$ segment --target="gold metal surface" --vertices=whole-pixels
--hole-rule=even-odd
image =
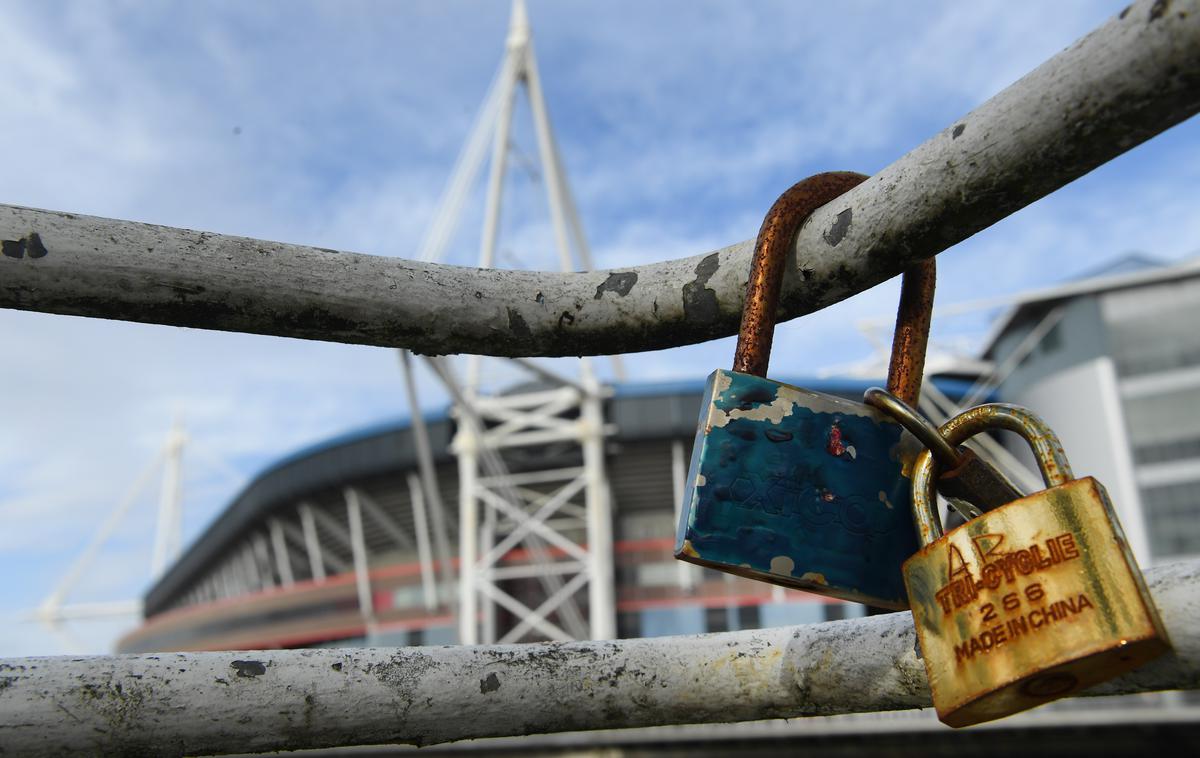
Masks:
[[[956,447],[974,435],[988,430],[1005,429],[1019,434],[1030,446],[1047,488],[1066,483],[1074,478],[1071,467],[1057,435],[1038,415],[1023,407],[1000,403],[989,403],[966,410],[946,421],[937,432],[949,446]],[[923,451],[917,458],[912,476],[913,488],[913,517],[922,544],[928,545],[942,536],[943,530],[936,511],[935,483],[938,479],[937,460],[929,451]]]
[[[1170,650],[1166,635],[1103,487],[1090,476],[1057,486],[1005,505],[961,526],[921,550],[906,562],[903,570],[938,717],[955,728],[995,719],[1054,700],[1135,668]]]

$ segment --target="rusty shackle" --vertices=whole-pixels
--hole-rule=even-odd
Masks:
[[[768,366],[785,263],[800,227],[814,211],[866,180],[867,176],[853,172],[825,172],[804,179],[785,191],[770,208],[759,231],[752,261],[733,366],[734,371],[765,377]],[[893,341],[887,387],[889,391],[906,402],[915,405],[919,396],[931,319],[936,275],[936,261],[932,257],[916,264],[903,274],[901,295]]]

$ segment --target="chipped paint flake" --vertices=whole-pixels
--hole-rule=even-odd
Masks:
[[[778,397],[774,402],[749,409],[738,408],[723,414],[718,413],[713,415],[712,427],[722,427],[735,419],[745,419],[753,421],[764,421],[774,424],[778,424],[785,418],[793,413],[796,407],[796,403],[785,397]]]
[[[729,372],[719,370],[713,373],[714,386],[713,393],[714,398],[720,400],[726,391],[732,386],[733,378]]]
[[[824,574],[817,572],[805,572],[800,578],[800,580],[814,583],[823,586],[828,585],[828,582]]]
[[[770,562],[770,569],[771,573],[784,576],[791,576],[795,566],[793,559],[787,556],[774,556]]]

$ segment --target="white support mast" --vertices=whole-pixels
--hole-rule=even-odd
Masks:
[[[21,615],[22,620],[39,622],[63,641],[69,649],[81,651],[88,649],[65,625],[70,621],[138,616],[143,609],[139,599],[99,602],[69,602],[68,598],[94,564],[101,550],[117,532],[161,468],[162,482],[159,497],[151,562],[151,580],[157,579],[178,556],[182,542],[182,463],[183,451],[188,439],[180,420],[176,418],[163,444],[123,498],[113,509],[53,589],[35,609]]]
[[[164,449],[163,472],[151,569],[151,580],[157,580],[178,556],[182,546],[182,484],[181,479],[182,457],[187,438],[178,417],[173,424]]]
[[[428,363],[453,399],[458,431],[453,443],[459,470],[459,641],[464,644],[512,642],[534,639],[608,639],[616,636],[612,551],[612,512],[604,461],[604,436],[610,431],[603,419],[604,390],[586,359],[580,359],[578,380],[531,361],[511,360],[504,363],[528,373],[536,384],[530,389],[491,395],[481,387],[484,362],[479,356],[468,357],[465,378],[461,383],[447,361],[432,359]],[[466,196],[480,170],[489,137],[492,148],[478,266],[491,269],[495,262],[517,90],[524,86],[530,106],[559,265],[563,271],[591,269],[591,257],[554,138],[540,84],[524,1],[514,0],[505,57],[456,166],[422,252],[426,260],[437,260],[448,244]],[[614,360],[614,375],[623,378],[622,366]],[[550,461],[544,451],[552,447],[559,453]],[[579,601],[586,584],[586,607]]]

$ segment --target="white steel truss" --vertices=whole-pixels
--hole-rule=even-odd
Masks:
[[[149,578],[156,580],[181,553],[182,515],[182,458],[188,439],[180,420],[176,418],[164,443],[124,497],[113,509],[55,586],[36,609],[20,615],[21,620],[38,622],[57,637],[69,650],[86,651],[89,646],[73,634],[66,625],[71,621],[97,619],[135,617],[142,613],[142,602],[138,599],[98,602],[68,602],[68,597],[92,567],[102,549],[124,524],[126,518],[150,485],[156,473],[161,470],[161,486],[156,517],[156,524]]]
[[[459,641],[464,644],[615,637],[615,607],[612,568],[611,504],[604,467],[603,389],[586,359],[580,359],[578,380],[528,360],[512,359],[503,363],[520,369],[536,382],[532,389],[490,395],[481,389],[482,361],[477,355],[467,359],[465,380],[460,381],[446,360],[428,359],[431,368],[451,396],[458,427],[453,444],[459,467]],[[519,89],[524,86],[531,112],[559,263],[563,271],[592,269],[591,256],[548,119],[523,0],[514,1],[504,59],[456,166],[422,248],[422,260],[439,260],[451,238],[466,196],[482,166],[489,139],[492,147],[479,258],[480,268],[491,268],[495,261],[514,110]],[[431,503],[441,502],[428,476],[421,483]],[[501,613],[511,614],[512,623],[500,623]],[[587,605],[579,603],[583,588],[587,588]],[[615,375],[622,376],[621,364],[614,360]],[[420,413],[410,393],[414,418]]]

